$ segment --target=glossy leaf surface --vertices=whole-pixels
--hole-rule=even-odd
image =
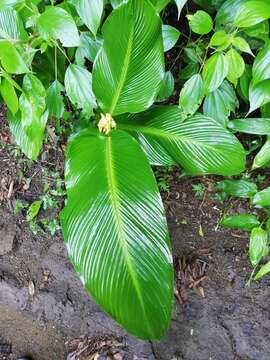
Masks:
[[[180,93],[179,102],[179,106],[183,109],[184,113],[188,115],[192,115],[197,111],[201,104],[204,97],[204,86],[202,78],[200,74],[195,74],[185,83]]]
[[[11,8],[10,9],[9,7],[5,9],[0,11],[0,36],[1,38],[18,40],[26,40],[28,36],[23,26],[22,20],[20,18],[17,12]]]
[[[0,59],[3,67],[8,73],[17,74],[21,74],[26,73],[29,71],[22,57],[11,42],[7,41],[1,41],[0,44]]]
[[[67,153],[66,180],[68,203],[62,213],[62,221],[64,236],[72,262],[86,288],[103,308],[107,312],[130,332],[143,339],[160,339],[167,329],[171,317],[173,288],[173,277],[172,260],[166,220],[162,203],[154,177],[146,157],[135,140],[122,131],[111,132],[109,136],[99,135],[96,130],[86,130],[71,139]],[[131,166],[132,159],[136,159]]]
[[[243,147],[233,135],[227,130],[222,127],[219,123],[212,119],[199,114],[187,119],[183,122],[183,115],[177,107],[172,106],[155,107],[141,114],[136,115],[124,116],[120,119],[116,119],[119,128],[127,131],[137,138],[148,155],[152,163],[161,164],[165,164],[168,159],[163,160],[163,155],[165,151],[174,161],[193,174],[200,174],[207,173],[225,175],[231,175],[239,173],[244,169],[245,159],[245,153]],[[233,152],[234,158],[230,157]]]
[[[252,168],[252,170],[262,167],[266,166],[270,161],[270,139],[268,138],[260,150],[256,155],[253,161]]]
[[[167,51],[168,51],[174,47],[177,42],[179,38],[180,34],[179,30],[172,26],[168,25],[162,25],[162,29],[163,43],[165,53]]]
[[[259,83],[264,80],[266,80],[270,78],[270,45],[268,45],[259,52],[256,57],[253,66],[252,71],[253,81],[253,85],[255,85]]]
[[[241,215],[228,216],[222,219],[219,224],[224,227],[227,228],[234,228],[243,230],[247,231],[251,231],[254,227],[259,227],[260,223],[256,216],[251,214],[239,214]]]
[[[18,102],[18,98],[15,90],[13,85],[7,80],[3,78],[0,84],[0,92],[7,106],[14,116],[18,110],[19,106]]]
[[[49,113],[49,117],[50,119],[55,116],[58,119],[62,117],[64,110],[64,104],[63,97],[61,93],[64,92],[64,86],[57,80],[55,80],[50,86],[47,90],[47,96],[46,100],[47,106]]]
[[[89,29],[93,34],[95,37],[96,35],[100,24],[103,11],[104,4],[104,0],[76,0],[73,2],[80,17],[83,21],[84,23]]]
[[[256,193],[252,201],[252,204],[262,206],[262,207],[266,206],[270,206],[270,188],[267,188],[263,190]]]
[[[204,11],[200,10],[198,10],[195,14],[191,15],[187,15],[187,17],[189,21],[189,25],[192,31],[197,34],[202,35],[208,34],[212,29],[213,27],[213,23],[212,19],[209,14]]]
[[[248,118],[244,119],[237,119],[233,120],[228,123],[228,128],[236,132],[259,135],[270,135],[270,119],[264,118]]]
[[[250,238],[249,253],[249,257],[250,261],[253,266],[253,267],[257,265],[263,257],[267,255],[269,251],[268,243],[268,239],[267,232],[260,227],[257,227],[253,229],[252,230]]]
[[[269,18],[270,18],[270,4],[265,1],[259,0],[256,0],[252,1],[247,1],[240,6],[234,20],[235,25],[240,28],[243,27],[249,27],[257,24]]]
[[[209,93],[217,89],[222,83],[228,74],[228,68],[229,68],[227,59],[223,54],[219,53],[216,53],[210,57],[206,62],[203,71],[203,79],[206,93]]]
[[[216,187],[217,190],[225,193],[230,196],[233,196],[243,198],[250,198],[256,194],[258,190],[256,184],[252,182],[245,180],[226,180],[219,182]]]
[[[164,74],[163,43],[161,31],[161,22],[157,13],[151,4],[147,1],[134,0],[130,0],[113,11],[103,26],[104,44],[95,61],[93,71],[93,88],[98,100],[99,104],[103,111],[115,115],[130,112],[137,112],[142,111],[149,107],[154,101],[158,93],[160,84]]]

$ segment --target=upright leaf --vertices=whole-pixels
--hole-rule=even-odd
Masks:
[[[250,106],[249,113],[250,113],[266,104],[270,102],[270,79],[261,82],[255,85],[254,84],[254,80],[251,81],[249,89],[249,96]]]
[[[59,7],[51,7],[46,10],[41,15],[38,19],[38,25],[40,36],[45,40],[60,40],[64,47],[72,47],[79,46],[80,42],[79,34],[75,23],[71,15],[65,10]]]
[[[40,117],[38,122],[35,127],[35,133],[26,133],[26,132],[22,125],[21,116],[20,112],[18,112],[14,115],[10,112],[8,112],[8,120],[10,129],[13,136],[16,142],[20,147],[23,153],[29,158],[33,160],[37,158],[41,148],[44,135],[44,131],[45,129],[48,116],[48,112],[46,112]]]
[[[92,90],[92,74],[87,70],[80,66],[71,63],[67,69],[65,76],[65,88],[68,96],[73,105],[78,108],[83,110],[86,115],[93,115],[93,110],[96,106],[96,101],[95,96]]]
[[[64,91],[64,86],[57,80],[55,80],[50,86],[47,90],[47,106],[49,113],[49,117],[50,119],[54,117],[54,116],[58,119],[62,117],[64,110],[64,106],[63,97],[61,93]]]
[[[270,161],[270,139],[268,138],[265,143],[255,157],[253,161],[252,168],[252,170],[262,167],[263,167],[269,163]]]
[[[254,62],[252,70],[253,82],[253,87],[264,80],[270,79],[270,45],[268,45],[262,49],[257,55]]]
[[[179,105],[187,115],[192,115],[197,111],[201,104],[204,97],[204,86],[202,78],[200,74],[195,74],[186,82],[180,93],[179,101]]]
[[[102,16],[104,4],[104,0],[76,0],[72,3],[74,3],[77,11],[81,19],[82,19],[84,23],[89,29],[93,34],[95,37],[99,28]]]
[[[270,272],[270,261],[268,262],[264,265],[262,266],[258,272],[255,277],[255,280],[259,280],[260,279]]]
[[[177,6],[178,12],[178,20],[180,17],[181,13],[184,6],[187,2],[187,0],[174,0]]]
[[[19,105],[21,112],[21,124],[25,132],[29,138],[34,138],[35,133],[40,133],[43,129],[44,131],[43,122],[41,119],[46,107],[46,92],[42,83],[37,77],[32,74],[28,74],[24,76],[23,83],[23,92],[19,99]]]
[[[255,227],[257,228],[252,229],[251,236],[250,235],[249,255],[250,261],[254,268],[260,262],[263,257],[267,255],[269,251],[268,240],[267,232],[260,227]]]
[[[77,49],[75,55],[76,63],[81,66],[84,66],[85,60],[86,59],[87,59],[93,63],[99,50],[102,46],[103,42],[103,38],[97,34],[96,38],[89,32],[82,32],[80,35],[80,45]]]
[[[172,26],[168,25],[162,25],[162,30],[163,42],[164,50],[165,52],[173,48],[177,42],[180,35],[180,34],[179,30]]]
[[[204,115],[208,116],[218,121],[222,126],[226,127],[227,125],[230,114],[235,111],[238,106],[238,101],[234,90],[232,86],[225,80],[220,87],[206,96],[203,106],[203,111]]]
[[[257,192],[253,198],[252,203],[253,205],[257,205],[263,207],[265,207],[270,206],[270,187],[258,192]]]
[[[183,122],[183,115],[177,107],[173,106],[159,106],[151,109],[141,114],[125,116],[116,119],[119,128],[130,132],[140,143],[152,163],[166,165],[167,158],[163,159],[164,153],[169,155],[172,159],[190,173],[195,174],[209,173],[223,175],[232,175],[239,174],[245,168],[245,151],[240,143],[229,131],[225,129],[216,121],[199,114],[187,119]],[[233,159],[231,154],[234,154]]]
[[[13,115],[15,115],[18,110],[19,106],[18,102],[18,98],[15,90],[13,85],[7,80],[3,78],[0,84],[0,92],[7,106]]]
[[[245,70],[245,63],[242,57],[237,51],[232,48],[226,53],[226,57],[228,62],[228,72],[227,77],[229,81],[236,85],[238,80],[243,74]]]
[[[171,72],[172,71],[167,71],[161,84],[160,90],[158,94],[158,100],[161,101],[167,100],[173,93],[174,91],[174,84],[175,86],[174,78]]]
[[[129,0],[110,14],[103,27],[104,44],[95,61],[93,71],[93,88],[99,103],[103,111],[115,115],[128,112],[137,112],[142,111],[149,107],[155,100],[159,90],[159,86],[164,75],[163,43],[161,32],[161,22],[158,15],[152,6],[148,1],[133,0]]]
[[[222,83],[228,74],[228,68],[229,68],[227,59],[223,54],[219,53],[216,53],[210,57],[206,62],[203,71],[203,79],[206,93],[209,93],[217,89]]]
[[[171,318],[173,287],[173,277],[172,260],[166,220],[162,203],[155,180],[147,159],[134,139],[122,131],[111,132],[109,136],[98,135],[95,130],[86,130],[73,137],[69,144],[67,154],[66,179],[68,202],[61,215],[64,236],[72,262],[86,288],[103,308],[108,313],[131,333],[143,339],[160,339],[167,329]],[[131,159],[136,159],[131,167]]]

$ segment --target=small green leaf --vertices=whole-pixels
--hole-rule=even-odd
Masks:
[[[93,34],[95,36],[96,36],[101,20],[103,12],[104,2],[104,0],[74,0],[73,2],[80,17],[84,23],[89,29]]]
[[[265,231],[260,227],[255,227],[257,228],[253,228],[251,234],[250,238],[249,251],[249,258],[252,265],[254,267],[259,264],[259,263],[263,257],[267,255],[269,251],[268,240],[267,232]]]
[[[57,40],[59,39],[64,47],[74,47],[80,45],[80,40],[78,31],[75,23],[71,15],[65,10],[59,7],[51,7],[44,11],[38,19],[38,26],[41,37],[45,40]]]
[[[242,57],[237,51],[232,48],[226,53],[226,57],[228,62],[228,72],[227,77],[229,81],[236,85],[239,78],[243,75],[245,68],[245,63]]]
[[[180,35],[180,31],[174,27],[169,25],[162,25],[162,33],[164,50],[165,52],[168,51],[174,47],[178,40]]]
[[[28,209],[26,219],[28,220],[26,221],[31,221],[35,219],[37,216],[40,210],[42,203],[42,201],[40,200],[35,200]]]
[[[243,52],[247,53],[253,56],[252,50],[251,49],[248,43],[244,38],[240,37],[234,37],[232,41],[233,46],[234,46],[239,50]]]
[[[15,90],[13,85],[7,80],[6,79],[2,79],[0,86],[0,91],[3,98],[7,106],[14,116],[18,110],[19,106],[18,102],[18,98]]]
[[[193,15],[187,15],[187,17],[189,21],[189,25],[192,31],[197,34],[202,35],[208,34],[213,28],[213,23],[212,19],[209,14],[204,11],[200,10],[199,10]]]
[[[8,73],[15,74],[21,74],[26,73],[29,71],[22,57],[16,49],[14,45],[11,43],[7,41],[2,41],[1,39],[0,44],[0,59],[3,67]]]
[[[245,70],[242,76],[240,77],[239,82],[238,90],[239,94],[244,101],[247,102],[249,101],[249,88],[252,77],[252,68],[250,65],[246,64],[245,66]]]
[[[270,45],[268,45],[261,50],[260,50],[255,59],[254,62],[252,70],[253,82],[253,87],[264,80],[270,79]]]
[[[207,95],[204,102],[203,107],[203,113],[208,116],[218,121],[222,126],[226,127],[227,125],[230,114],[235,111],[239,104],[234,90],[232,86],[229,82],[225,80],[219,88]]]
[[[266,275],[270,272],[270,260],[269,262],[262,266],[258,272],[255,276],[254,278],[255,280],[259,280],[260,279]]]
[[[206,62],[203,71],[203,77],[204,85],[206,93],[209,93],[215,90],[222,84],[223,80],[227,77],[228,73],[228,68],[229,68],[227,59],[223,54],[219,53],[216,53],[210,57]]]
[[[204,87],[202,78],[200,74],[195,74],[186,82],[183,88],[180,93],[179,101],[179,105],[187,115],[193,115],[198,109],[199,108],[204,97]]]
[[[227,228],[234,228],[243,230],[247,231],[251,231],[254,227],[259,227],[260,223],[256,216],[251,214],[239,214],[241,215],[228,216],[222,219],[219,224],[224,227]]]
[[[258,153],[255,157],[253,161],[252,168],[252,170],[263,167],[269,163],[270,161],[270,139],[267,139],[265,143],[262,147]]]
[[[250,198],[256,194],[258,190],[256,184],[252,182],[245,180],[225,180],[217,183],[216,188],[219,191],[223,192],[230,196],[233,196],[243,198]]]
[[[74,64],[70,64],[66,71],[65,78],[65,88],[68,96],[73,105],[79,109],[82,109],[85,114],[90,116],[93,114],[93,110],[96,106],[96,101],[95,96],[92,89],[92,75],[89,71],[82,67]]]
[[[215,32],[211,38],[210,43],[209,45],[211,46],[218,47],[222,46],[223,47],[227,47],[231,44],[232,40],[230,35],[228,34],[223,30],[218,30],[220,31]]]
[[[167,99],[173,94],[174,90],[174,84],[175,86],[174,78],[171,72],[172,71],[167,71],[162,82],[159,93],[157,98],[159,101],[163,101]]]
[[[237,119],[233,120],[228,123],[228,128],[236,132],[247,133],[245,134],[264,135],[270,135],[270,119],[264,118],[248,118],[244,119]]]
[[[252,200],[252,204],[255,205],[262,206],[260,207],[265,207],[270,206],[270,187],[256,193]]]
[[[247,1],[240,6],[236,15],[234,22],[237,27],[242,28],[249,27],[257,24],[269,18],[270,18],[270,4],[264,1],[258,0],[254,0],[256,1]]]
[[[58,119],[62,117],[64,110],[64,106],[63,97],[61,93],[65,90],[62,84],[57,80],[55,80],[50,86],[47,90],[47,106],[49,113],[49,117],[51,120],[54,116]]]

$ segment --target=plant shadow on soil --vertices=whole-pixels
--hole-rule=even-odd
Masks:
[[[176,265],[184,256],[203,263],[206,277],[200,284],[200,292],[187,289],[190,284],[182,284],[185,298],[182,305],[175,297],[174,312],[170,329],[160,343],[150,343],[137,340],[127,334],[112,320],[89,298],[69,262],[61,234],[53,237],[45,234],[34,236],[29,229],[24,216],[12,214],[15,199],[32,201],[42,194],[42,166],[62,171],[63,154],[47,147],[45,151],[49,160],[38,162],[26,171],[26,176],[33,178],[28,190],[23,190],[17,179],[19,169],[18,160],[5,146],[0,148],[0,246],[6,244],[4,255],[0,256],[0,359],[12,360],[20,355],[29,354],[36,360],[114,359],[207,360],[269,360],[270,348],[270,321],[269,312],[270,306],[269,283],[267,278],[246,288],[245,284],[251,271],[247,257],[247,248],[248,238],[246,234],[217,228],[217,224],[224,211],[228,206],[238,212],[248,211],[248,204],[240,200],[221,203],[213,199],[213,188],[216,178],[212,177],[179,180],[179,173],[174,170],[171,176],[169,193],[163,195],[173,247],[173,253]],[[206,191],[202,199],[196,198],[191,190],[193,184],[200,182],[205,185]],[[0,124],[0,141],[9,144],[5,119],[3,112]],[[86,357],[76,357],[72,351],[76,351],[78,344],[80,349],[86,348]],[[12,194],[7,197],[12,180],[13,184]],[[98,353],[101,357],[93,357]]]

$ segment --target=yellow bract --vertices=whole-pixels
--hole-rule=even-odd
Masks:
[[[108,135],[111,129],[115,129],[116,127],[116,123],[112,117],[111,114],[107,113],[105,115],[101,113],[101,118],[98,124],[98,128],[100,133],[103,132],[107,135]]]

